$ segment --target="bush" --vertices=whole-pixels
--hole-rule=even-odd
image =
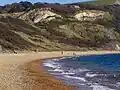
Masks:
[[[106,27],[113,27],[113,23],[114,19],[113,21],[113,15],[112,15],[107,12],[107,13],[104,14],[103,19],[97,19],[94,21],[93,22],[93,23],[102,25]]]

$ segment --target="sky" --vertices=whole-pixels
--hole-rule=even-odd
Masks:
[[[42,2],[55,3],[63,3],[61,4],[66,3],[79,2],[86,1],[90,1],[88,0],[0,0],[0,5],[10,4],[14,2],[27,1],[29,1],[33,3],[36,2]]]

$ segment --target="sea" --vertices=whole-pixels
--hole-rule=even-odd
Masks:
[[[51,74],[57,79],[61,80],[64,83],[68,85],[72,85],[76,86],[77,90],[120,90],[120,54],[108,54],[106,55],[97,55],[83,56],[71,57],[67,58],[53,59],[46,60],[43,64],[44,69]]]

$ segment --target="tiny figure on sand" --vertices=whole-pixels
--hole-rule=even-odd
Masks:
[[[61,51],[61,54],[63,54],[63,51]]]

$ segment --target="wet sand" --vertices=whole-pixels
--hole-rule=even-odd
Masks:
[[[75,56],[88,55],[109,54],[116,53],[120,53],[119,51],[98,51],[80,52],[67,51],[63,52],[46,52],[32,53],[14,54],[0,54],[0,90],[73,90],[76,88],[72,86],[68,86],[61,82],[62,81],[57,80],[52,76],[46,72],[43,71],[42,65],[41,65],[43,61],[49,58],[55,58],[69,56]]]

